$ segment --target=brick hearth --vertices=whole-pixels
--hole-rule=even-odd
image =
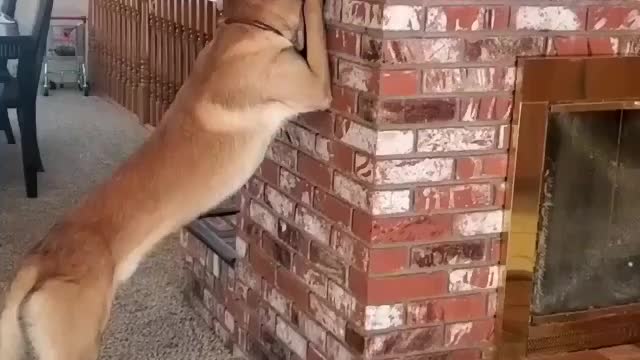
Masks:
[[[503,268],[500,264],[507,168],[516,56],[564,55],[640,54],[640,4],[636,1],[610,1],[570,0],[542,1],[397,0],[393,1],[327,0],[328,38],[332,61],[334,101],[330,112],[309,114],[291,123],[275,141],[260,169],[242,191],[236,249],[239,257],[233,269],[186,232],[187,263],[194,277],[194,290],[204,316],[236,353],[254,359],[392,359],[471,360],[491,357],[495,351],[497,299]]]

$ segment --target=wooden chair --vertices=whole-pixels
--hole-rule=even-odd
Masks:
[[[16,3],[14,17],[19,24],[31,24],[36,37],[34,56],[27,59],[21,58],[18,63],[17,77],[12,77],[5,83],[3,92],[0,96],[0,119],[8,118],[7,109],[16,109],[21,136],[23,167],[27,196],[31,198],[37,197],[38,192],[37,183],[37,173],[44,171],[37,138],[36,115],[36,102],[40,81],[40,77],[43,60],[46,50],[47,39],[53,6],[53,0],[20,0]],[[20,89],[18,79],[23,84],[27,84],[25,89]]]
[[[6,111],[0,111],[0,131],[4,132],[6,137],[9,144],[14,144],[16,143],[15,139],[9,119],[8,115]],[[16,0],[0,0],[0,11],[4,13],[9,16],[13,17],[15,12]],[[10,80],[10,76],[9,72],[7,68],[7,59],[0,59],[0,82],[7,82]]]

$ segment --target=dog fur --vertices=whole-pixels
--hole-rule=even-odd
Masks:
[[[261,162],[269,144],[284,123],[296,114],[327,109],[331,101],[329,68],[323,17],[323,0],[243,0],[225,2],[225,13],[229,19],[243,19],[220,26],[215,39],[199,55],[193,71],[164,116],[164,120],[142,147],[118,168],[110,178],[92,192],[51,228],[43,240],[27,253],[21,264],[6,296],[4,309],[0,318],[0,360],[22,359],[27,339],[41,360],[94,360],[98,358],[102,335],[107,324],[114,295],[118,287],[132,275],[141,259],[162,239],[232,195],[249,179]],[[306,58],[292,46],[304,14]],[[245,21],[268,25],[278,31],[270,31]]]

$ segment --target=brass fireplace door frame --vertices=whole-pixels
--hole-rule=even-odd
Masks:
[[[538,216],[549,114],[553,112],[571,112],[628,109],[640,109],[640,57],[611,57],[586,57],[522,58],[518,60],[508,177],[508,189],[506,205],[510,230],[505,236],[502,263],[507,266],[506,278],[499,290],[498,322],[499,358],[507,360],[521,359],[533,353],[538,353],[575,350],[587,346],[607,346],[613,337],[620,339],[620,331],[634,333],[640,340],[640,329],[624,329],[613,320],[606,323],[612,325],[598,331],[595,338],[585,337],[583,331],[585,326],[590,327],[589,334],[594,333],[593,324],[588,324],[597,314],[580,316],[568,325],[548,324],[538,324],[532,326],[530,313],[532,282],[536,256]],[[636,312],[640,325],[640,309],[633,310],[623,309],[627,317]]]

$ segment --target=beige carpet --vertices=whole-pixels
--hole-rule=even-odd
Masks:
[[[46,172],[40,175],[39,185],[40,195],[38,199],[27,199],[24,190],[19,145],[7,145],[4,134],[0,134],[0,294],[3,294],[13,270],[16,258],[45,233],[60,214],[68,208],[89,188],[102,179],[144,139],[146,132],[131,116],[116,106],[94,97],[84,98],[76,92],[56,90],[51,97],[38,99],[38,132]],[[201,319],[197,317],[183,298],[182,292],[186,282],[181,267],[177,239],[168,239],[147,259],[134,276],[119,292],[101,359],[120,359],[133,360],[154,359],[173,360],[190,359],[196,360],[228,358],[219,342]]]

